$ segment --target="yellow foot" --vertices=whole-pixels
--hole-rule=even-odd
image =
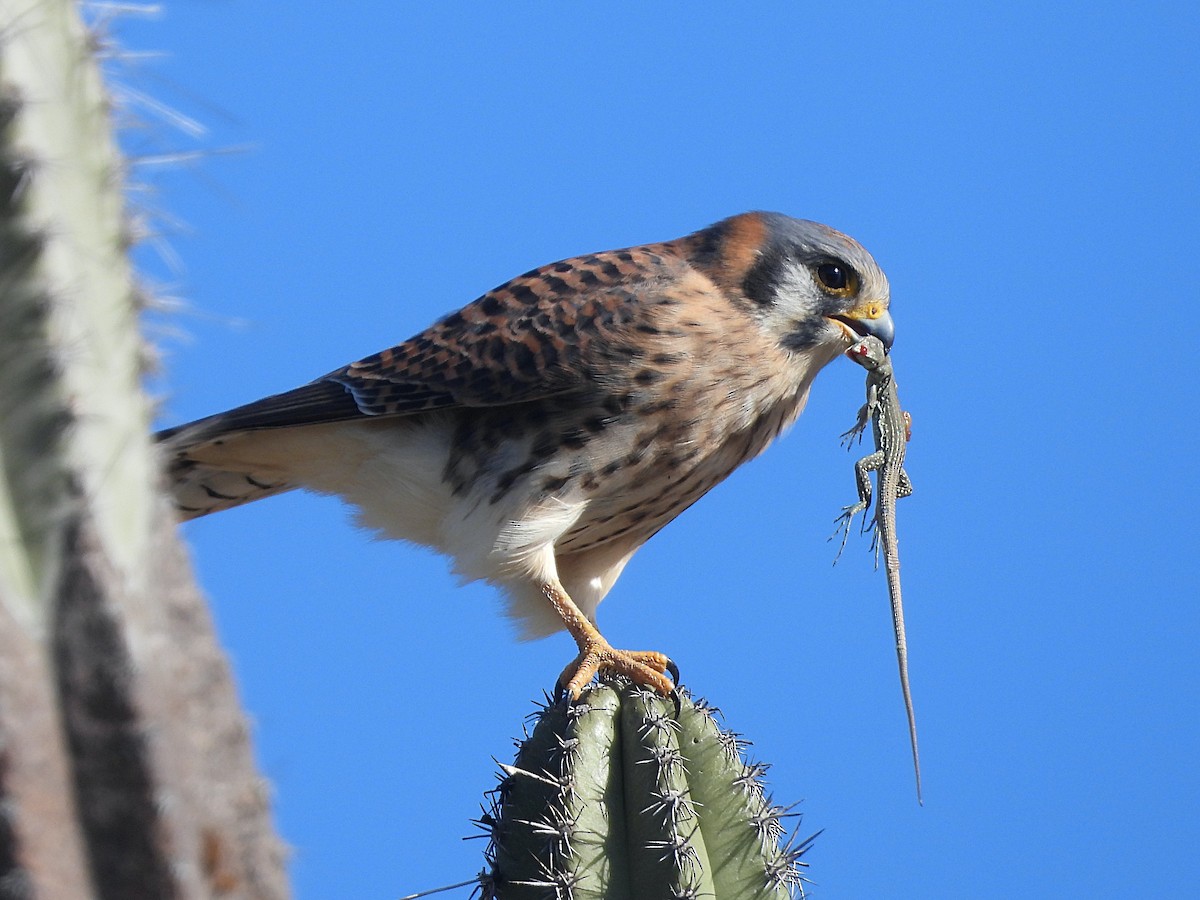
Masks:
[[[576,700],[584,688],[599,671],[608,671],[623,675],[641,686],[648,687],[665,696],[676,696],[675,687],[679,680],[679,671],[666,655],[655,651],[624,651],[614,649],[602,636],[593,622],[586,617],[558,582],[554,580],[541,584],[542,592],[580,648],[580,652],[576,659],[564,669],[558,680],[558,688]],[[663,675],[670,672],[675,683]]]
[[[625,676],[635,683],[652,689],[665,696],[672,695],[676,685],[663,674],[668,672],[677,680],[679,671],[666,655],[655,651],[628,651],[613,649],[602,637],[597,640],[588,641],[574,661],[565,668],[559,678],[558,685],[574,699],[578,699],[582,690],[599,671],[613,672]]]

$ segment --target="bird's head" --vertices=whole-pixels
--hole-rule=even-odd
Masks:
[[[894,339],[894,325],[889,312],[890,296],[888,280],[871,255],[857,241],[821,223],[796,219],[778,213],[754,212],[730,218],[710,229],[724,247],[726,286],[739,288],[754,315],[790,352],[826,354],[830,360],[867,335],[876,337],[889,349]],[[741,284],[729,284],[735,274]]]

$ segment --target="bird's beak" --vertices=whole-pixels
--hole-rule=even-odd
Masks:
[[[895,331],[893,319],[885,306],[877,301],[870,301],[843,314],[829,316],[830,319],[838,323],[846,333],[846,337],[853,342],[867,336],[874,336],[882,342],[885,348],[890,349],[894,341]]]

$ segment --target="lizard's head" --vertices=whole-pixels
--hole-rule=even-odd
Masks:
[[[866,336],[845,351],[845,355],[869,371],[874,371],[881,367],[886,360],[886,349],[882,341],[873,336]]]

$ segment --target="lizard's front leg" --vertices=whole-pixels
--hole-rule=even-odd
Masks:
[[[854,442],[856,438],[860,443],[863,434],[870,419],[870,409],[868,404],[864,404],[858,412],[856,423],[848,430],[840,435],[840,445],[849,448]]]
[[[861,442],[862,436],[868,423],[875,414],[879,403],[879,394],[877,385],[870,384],[867,391],[867,402],[859,409],[854,426],[840,436],[840,444],[849,448],[856,438]]]

